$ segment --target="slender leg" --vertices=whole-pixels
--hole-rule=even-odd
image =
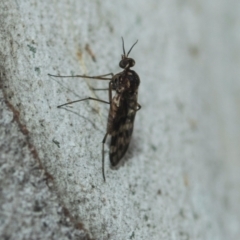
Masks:
[[[110,80],[109,85],[109,89],[108,87],[109,95],[109,103],[111,103],[112,99],[112,83]],[[111,105],[110,108],[111,110]]]
[[[65,78],[71,77],[76,78],[74,77],[87,78],[91,79],[106,80],[112,80],[112,78],[114,75],[113,73],[109,73],[107,74],[96,76],[89,76],[81,75],[65,76],[48,74],[48,76],[56,77]],[[106,76],[111,76],[111,78],[107,78]]]
[[[107,132],[104,137],[102,143],[102,171],[104,182],[106,182],[104,168],[104,145],[106,141],[107,137],[109,133]],[[109,93],[109,102],[111,105],[112,95],[112,85],[110,81],[109,84],[109,89],[108,87]],[[111,107],[110,108],[111,110]]]
[[[74,101],[63,104],[58,106],[58,108],[74,103],[87,100],[93,100],[98,101],[104,103],[111,104],[112,96],[112,81],[111,81],[114,75],[113,73],[111,73],[107,74],[98,76],[87,76],[83,75],[65,76],[61,76],[49,74],[47,75],[54,77],[60,77],[64,78],[71,77],[77,77],[93,79],[104,80],[110,80],[109,84],[109,88],[107,89],[100,89],[103,90],[108,90],[109,92],[109,102],[103,100],[90,97]],[[106,181],[105,177],[104,164],[104,145],[106,141],[108,134],[108,132],[107,132],[104,137],[102,141],[102,173],[104,181],[104,182]],[[111,76],[111,78],[106,78],[106,76]]]
[[[109,88],[96,88],[90,87],[91,90],[96,91],[105,90],[109,90]]]
[[[108,132],[107,132],[104,137],[102,141],[102,173],[104,181],[105,183],[106,181],[105,177],[104,164],[104,145],[106,141],[108,134]]]
[[[61,105],[57,106],[57,108],[60,108],[67,105],[82,101],[89,100],[93,100],[108,104],[111,104],[108,102],[103,100],[90,97],[89,97],[87,98],[86,98],[74,101],[69,102]]]
[[[113,89],[111,80],[109,83],[109,87],[107,88],[95,88],[91,86],[90,85],[90,89],[94,91],[106,90],[110,90],[111,91],[116,89]]]

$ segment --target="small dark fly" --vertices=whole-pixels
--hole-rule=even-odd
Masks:
[[[124,41],[122,37],[123,54],[118,66],[124,70],[121,72],[116,74],[110,73],[104,75],[96,76],[87,76],[83,75],[65,76],[53,75],[49,74],[47,75],[54,77],[76,77],[93,79],[104,80],[110,80],[108,89],[109,101],[105,101],[100,99],[90,97],[66,103],[58,106],[58,108],[74,103],[87,100],[93,100],[108,104],[110,104],[107,127],[106,133],[102,141],[102,174],[105,182],[104,163],[104,145],[109,134],[111,137],[110,146],[110,150],[109,155],[111,164],[113,167],[117,166],[120,161],[125,154],[129,146],[133,130],[134,125],[134,121],[136,113],[141,107],[137,100],[138,98],[138,88],[140,84],[140,79],[137,73],[131,69],[135,64],[134,59],[128,57],[133,47],[136,45],[137,41],[131,47],[127,54],[125,52]],[[112,92],[115,91],[115,94],[112,98]]]

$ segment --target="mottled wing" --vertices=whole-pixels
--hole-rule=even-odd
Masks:
[[[110,153],[110,161],[112,165],[112,166],[116,166],[125,154],[129,146],[133,130],[134,124],[134,120],[136,113],[136,99],[129,101],[122,101],[120,106],[119,107],[117,116],[120,116],[113,120],[113,130],[111,134]]]

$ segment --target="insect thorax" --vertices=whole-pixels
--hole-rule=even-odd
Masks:
[[[131,97],[131,95],[135,94],[135,93],[138,89],[140,83],[140,79],[138,75],[135,71],[128,69],[125,70],[115,75],[114,76],[112,82],[112,89],[114,90],[118,93],[123,95],[126,97]]]
[[[122,72],[114,75],[112,82],[112,89],[116,91],[115,95],[112,99],[108,119],[108,123],[107,128],[110,135],[117,129],[119,129],[119,124],[124,124],[127,119],[133,121],[138,105],[137,101],[138,91],[138,87],[140,83],[139,77],[135,71],[131,70],[125,70]]]

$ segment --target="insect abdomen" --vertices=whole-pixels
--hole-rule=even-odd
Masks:
[[[128,106],[126,107],[127,113],[126,111],[125,115],[118,119],[118,121],[113,121],[113,128],[111,133],[112,139],[111,137],[110,150],[110,161],[112,165],[113,166],[117,166],[121,159],[125,154],[129,146],[133,130],[135,114],[136,114],[136,99],[130,99],[132,100],[128,100]]]

